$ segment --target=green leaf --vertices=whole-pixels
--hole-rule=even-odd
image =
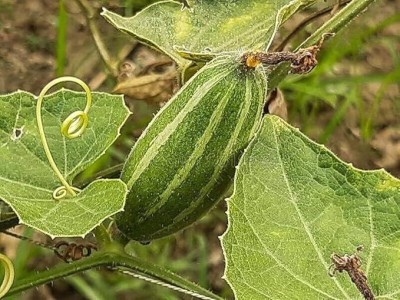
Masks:
[[[20,222],[53,236],[83,236],[103,220],[113,214],[122,210],[125,201],[126,187],[120,180],[103,180],[94,182],[77,196],[54,200],[52,196],[53,190],[62,185],[52,169],[45,154],[40,138],[35,115],[36,97],[30,93],[19,91],[11,94],[0,96],[0,163],[0,198],[10,205],[20,219]],[[119,134],[119,130],[129,114],[121,96],[115,96],[103,93],[93,93],[93,104],[88,113],[89,124],[82,136],[74,139],[68,139],[61,134],[60,128],[63,121],[70,113],[84,108],[86,103],[85,94],[63,89],[45,98],[42,110],[44,129],[51,153],[59,170],[70,184],[75,176],[100,157],[115,140]]]
[[[247,50],[264,50],[268,49],[279,26],[301,7],[312,4],[316,0],[258,0],[252,1],[238,0],[234,1],[230,0],[217,1],[211,0],[195,0],[190,2],[191,10],[182,8],[182,4],[172,1],[162,1],[149,6],[131,18],[126,18],[105,9],[102,14],[111,24],[120,30],[132,35],[143,42],[160,50],[168,55],[181,65],[189,63],[179,54],[183,48],[185,56],[192,59],[198,55],[201,61],[206,56],[213,57],[216,53]]]
[[[369,286],[377,297],[384,299],[400,299],[400,181],[383,171],[361,171],[343,162],[323,146],[315,143],[276,116],[266,116],[261,129],[242,158],[236,175],[234,195],[228,202],[229,226],[222,239],[227,263],[226,276],[238,299],[364,299],[345,271],[332,278],[328,274],[332,253],[352,255],[358,245],[364,245],[364,250],[360,254],[362,260],[361,269],[367,277]]]
[[[106,218],[123,209],[127,188],[119,179],[100,179],[93,182],[77,195],[77,196],[54,201],[51,196],[52,190],[40,190],[36,187],[25,186],[14,191],[10,202],[23,223],[48,234],[54,237],[64,236],[84,236],[91,230],[102,222]],[[13,187],[8,186],[9,190]]]

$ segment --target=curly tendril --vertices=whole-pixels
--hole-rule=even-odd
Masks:
[[[0,299],[6,295],[6,294],[10,289],[13,283],[15,276],[14,268],[12,263],[10,259],[6,256],[0,253],[0,262],[4,268],[4,277],[0,287]]]
[[[51,167],[63,185],[53,192],[53,199],[60,199],[64,197],[68,194],[75,196],[80,190],[69,185],[56,165],[51,153],[46,139],[42,120],[41,107],[46,93],[55,85],[62,82],[72,82],[76,83],[82,87],[86,94],[86,108],[82,111],[76,111],[70,114],[63,122],[61,126],[61,133],[66,137],[72,139],[80,136],[86,128],[88,124],[88,114],[92,101],[92,95],[88,86],[81,80],[77,78],[69,76],[65,76],[53,80],[46,85],[42,90],[39,95],[36,107],[36,115],[40,138],[44,148],[44,150]]]

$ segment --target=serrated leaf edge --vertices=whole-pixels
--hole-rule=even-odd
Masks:
[[[315,146],[322,147],[337,160],[341,163],[355,171],[367,174],[378,174],[385,176],[389,179],[399,182],[400,187],[400,180],[392,175],[382,168],[374,170],[364,170],[354,167],[352,163],[348,163],[339,158],[336,154],[322,144],[317,143],[307,136],[301,132],[299,128],[294,127],[287,123],[278,116],[270,115],[266,115],[263,119],[256,133],[251,141],[244,151],[242,156],[237,166],[236,167],[237,171],[235,172],[234,181],[233,191],[231,196],[225,199],[227,206],[226,214],[227,216],[227,229],[222,235],[218,237],[221,243],[223,254],[225,261],[225,267],[224,272],[222,278],[228,283],[232,290],[234,294],[235,299],[237,299],[237,292],[234,286],[227,276],[228,260],[226,251],[226,247],[224,245],[224,239],[225,237],[231,229],[232,223],[230,212],[231,208],[230,202],[234,198],[236,194],[238,175],[238,171],[243,163],[246,154],[256,141],[260,134],[263,129],[264,123],[268,121],[273,124],[274,123],[285,128],[285,130],[290,131],[294,130],[296,135],[301,137]]]
[[[149,5],[145,8],[138,12],[134,16],[128,17],[124,17],[118,14],[106,9],[105,7],[102,7],[102,12],[99,14],[104,17],[107,22],[120,31],[126,33],[130,36],[134,36],[138,40],[144,43],[155,50],[160,51],[171,58],[173,60],[182,68],[190,64],[190,61],[181,57],[178,53],[170,52],[165,48],[157,45],[153,42],[139,34],[132,35],[134,34],[125,30],[117,26],[109,17],[113,15],[123,19],[130,19],[142,14],[153,6],[159,5],[164,3],[168,3],[175,4],[178,6],[181,4],[177,2],[169,0],[162,1],[156,2]]]
[[[30,224],[28,223],[30,222],[25,223],[18,213],[10,203],[3,199],[3,201],[7,203],[13,210],[17,216],[19,220],[19,225],[25,225],[47,235],[52,239],[54,239],[60,237],[66,238],[69,237],[79,237],[83,238],[89,233],[96,227],[100,225],[103,221],[119,212],[125,211],[124,210],[124,209],[126,201],[126,196],[128,192],[128,189],[126,185],[122,180],[118,179],[97,179],[99,180],[92,181],[86,188],[90,186],[91,184],[101,182],[119,182],[123,184],[125,193],[122,207],[114,213],[100,220],[91,228],[84,233],[83,234],[73,235],[54,235],[49,232],[48,232]]]
[[[123,95],[119,94],[111,94],[104,92],[91,92],[101,96],[105,95],[106,96],[112,95],[113,96],[118,96],[127,114],[124,120],[118,128],[117,130],[117,134],[113,140],[106,147],[104,151],[99,155],[97,159],[104,155],[109,148],[117,139],[121,134],[121,129],[126,122],[130,115],[133,114],[128,108],[125,103]],[[23,222],[21,217],[18,212],[9,201],[10,200],[2,199],[1,200],[9,205],[18,218],[19,222],[18,225],[25,225],[35,229],[48,235],[53,239],[60,236],[51,235],[51,234],[36,227]],[[39,97],[30,92],[18,89],[18,90],[8,93],[0,95],[1,96],[12,96],[15,94],[25,94],[32,97],[37,100]],[[126,190],[124,202],[122,208],[115,213],[123,211],[125,206],[126,196],[128,192],[126,185],[122,180],[118,179],[97,179],[99,180],[92,181],[89,185],[94,182],[103,181],[114,181],[118,180],[124,184]],[[63,87],[58,90],[53,92],[46,95],[45,98],[53,96],[58,93],[66,91],[75,93],[80,94],[84,94],[86,93],[68,89]],[[85,236],[92,230],[103,222],[107,217],[106,217],[97,224],[90,230],[83,234],[77,236],[82,238]],[[76,237],[77,235],[66,235],[65,237]],[[74,177],[70,180],[72,181]]]

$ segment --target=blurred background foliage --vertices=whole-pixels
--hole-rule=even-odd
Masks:
[[[37,94],[45,84],[56,76],[74,75],[88,82],[92,89],[126,94],[126,103],[134,113],[122,130],[122,135],[103,157],[77,178],[77,184],[84,185],[93,178],[101,176],[116,176],[130,149],[159,108],[179,89],[175,66],[167,57],[144,46],[117,31],[99,16],[102,6],[127,16],[156,1],[136,0],[68,1],[37,0],[0,0],[0,93],[6,93],[21,89]],[[396,176],[400,176],[400,85],[400,0],[383,0],[378,2],[341,32],[325,43],[319,57],[319,65],[307,76],[289,75],[281,85],[273,104],[268,106],[270,112],[280,114],[316,141],[325,144],[344,160],[364,169],[384,168]],[[194,226],[173,236],[154,241],[146,246],[132,241],[127,247],[130,253],[174,271],[227,298],[232,299],[232,292],[223,279],[224,260],[218,237],[226,230],[225,204],[221,203]],[[27,292],[14,299],[191,299],[175,292],[103,269],[88,271]],[[1,251],[12,257],[19,277],[23,277],[29,272],[41,270],[61,262],[52,252],[2,234],[0,238]],[[276,37],[274,48],[307,17],[328,6],[332,6],[332,11],[316,19],[301,30],[285,46],[286,50],[293,49],[337,10],[336,0],[321,3],[295,16],[285,24]],[[109,68],[105,67],[93,39],[93,31],[89,29],[88,22],[94,24],[110,57]],[[13,231],[49,243],[54,241],[19,225]],[[82,6],[82,2],[91,8],[93,15],[88,18],[88,14]]]

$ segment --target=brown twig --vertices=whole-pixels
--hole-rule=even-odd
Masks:
[[[111,74],[116,77],[118,73],[117,67],[119,63],[112,59],[107,48],[102,40],[100,32],[96,23],[95,12],[94,10],[87,0],[75,0],[83,12],[88,26],[97,49],[99,54],[105,65]]]
[[[20,235],[6,230],[6,231],[1,232],[5,234],[21,240],[26,241],[30,243],[53,251],[57,256],[63,260],[68,263],[87,257],[91,255],[93,250],[95,251],[97,250],[97,246],[91,243],[79,244],[75,243],[71,243],[64,241],[57,242],[55,245],[52,245],[31,239],[31,238]]]
[[[91,255],[93,250],[97,250],[97,246],[93,244],[89,243],[85,244],[70,243],[65,241],[61,241],[57,243],[56,243],[54,247],[54,252],[56,255],[67,263],[73,262],[89,256]]]
[[[54,246],[38,241],[32,239],[28,237],[23,236],[6,230],[1,233],[11,236],[20,240],[26,241],[37,246],[48,249],[54,251],[57,249]]]
[[[126,58],[132,51],[137,45],[137,42],[134,41],[130,43],[121,48],[120,52],[117,55],[117,60],[115,63],[117,67],[119,65],[121,61],[125,60]],[[90,90],[95,90],[107,79],[107,75],[104,71],[100,71],[102,72],[97,73],[90,81],[88,85],[92,89]]]
[[[277,65],[283,62],[291,62],[291,72],[297,74],[305,74],[309,72],[316,66],[318,62],[316,56],[322,46],[324,41],[327,36],[331,36],[334,34],[327,33],[322,36],[319,42],[315,45],[302,49],[296,52],[251,52],[245,53],[242,57],[242,64],[248,68],[254,68],[261,64],[265,66],[272,66]]]
[[[300,22],[286,38],[279,44],[275,47],[274,47],[273,51],[276,52],[282,51],[284,48],[293,37],[301,30],[310,23],[319,18],[333,11],[337,11],[338,8],[342,7],[351,1],[352,0],[344,0],[333,5],[316,12],[313,14],[309,16]]]
[[[375,298],[372,291],[367,283],[367,278],[365,274],[361,269],[361,260],[358,254],[362,250],[362,246],[358,246],[355,254],[349,256],[349,255],[340,256],[337,254],[332,254],[331,259],[333,263],[331,266],[329,273],[330,276],[334,276],[336,272],[342,273],[343,271],[347,272],[352,281],[363,296],[367,300],[374,300]]]

